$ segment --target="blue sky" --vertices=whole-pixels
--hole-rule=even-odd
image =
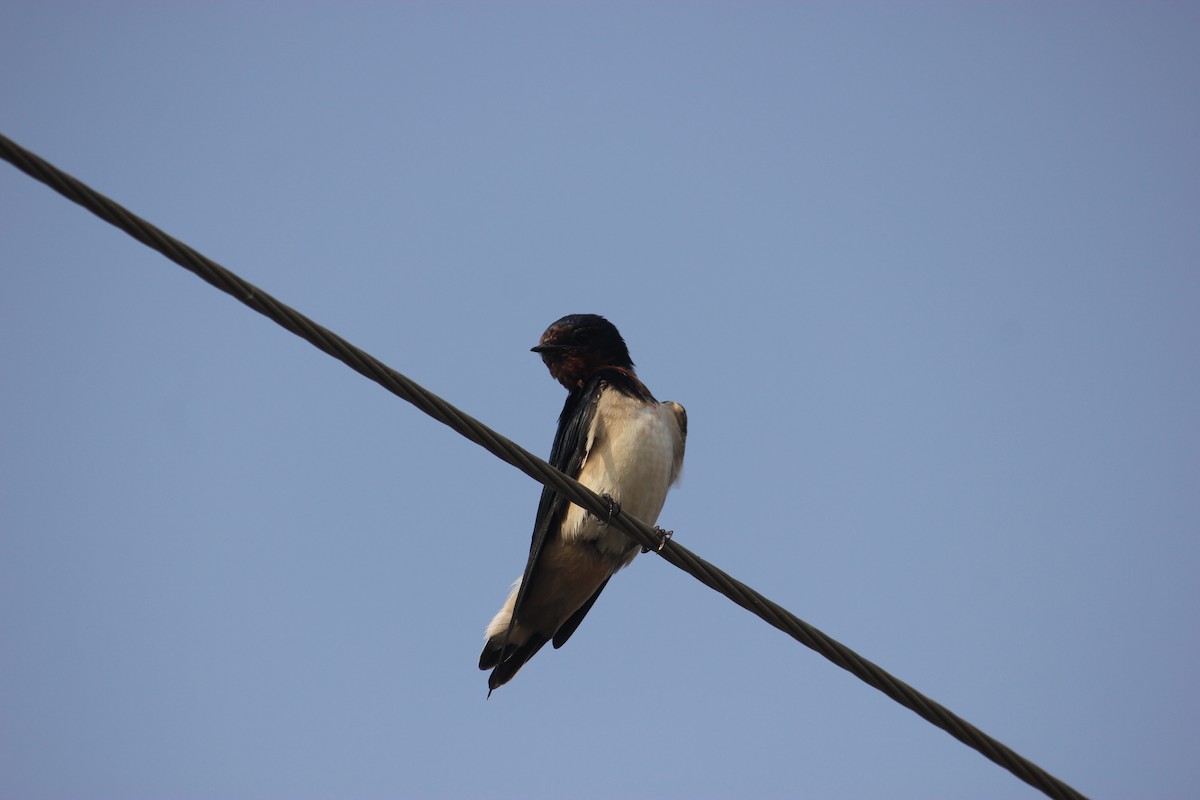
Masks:
[[[0,28],[0,130],[528,447],[547,455],[563,393],[528,349],[548,323],[568,312],[602,312],[619,326],[649,388],[689,409],[686,473],[660,517],[680,541],[1085,792],[1098,797],[1194,797],[1200,787],[1195,679],[1200,607],[1200,14],[1192,4],[214,4],[12,3]],[[524,564],[539,486],[438,424],[5,164],[0,167],[0,387],[0,796],[18,798],[397,798],[1033,797],[1033,789],[652,555],[618,576],[567,647],[540,655],[489,700],[477,660],[484,628]]]

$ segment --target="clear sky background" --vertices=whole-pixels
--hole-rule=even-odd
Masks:
[[[659,519],[685,544],[1085,792],[1100,797],[1195,798],[1200,791],[1200,617],[1200,9],[1191,3],[823,4],[197,4],[13,2],[0,25],[0,130],[544,456],[564,397],[530,348],[548,323],[569,312],[603,312],[621,329],[649,388],[689,409],[686,472]],[[1037,793],[965,746],[652,555],[618,576],[567,647],[542,653],[489,700],[476,663],[485,627],[525,562],[539,485],[7,165],[0,168],[0,797],[27,800],[269,798],[1027,798]]]

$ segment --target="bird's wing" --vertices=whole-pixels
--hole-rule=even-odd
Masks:
[[[587,601],[562,624],[554,635],[552,642],[555,649],[562,647],[568,640],[588,613],[606,586],[609,579],[605,579]]]
[[[569,395],[563,409],[553,444],[550,459],[551,465],[570,477],[578,477],[593,441],[597,406],[605,384],[600,380],[593,380],[585,387]],[[550,487],[544,487],[537,511],[529,555],[513,610],[512,620],[517,620],[524,599],[529,592],[535,568],[546,541],[561,525],[570,502]]]
[[[678,436],[675,442],[674,463],[671,478],[671,484],[675,483],[681,473],[685,451],[687,432],[687,416],[684,407],[675,401],[667,401],[661,404],[670,411],[676,423],[678,431]]]

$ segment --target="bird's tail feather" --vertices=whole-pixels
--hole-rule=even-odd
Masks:
[[[489,692],[510,681],[525,663],[531,658],[549,641],[548,637],[535,635],[519,646],[504,647],[502,643],[505,637],[497,636],[487,642],[481,655],[479,664],[481,669],[493,669],[488,681]]]

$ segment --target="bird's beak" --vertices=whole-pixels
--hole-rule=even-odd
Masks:
[[[544,345],[540,344],[531,348],[531,352],[539,353],[550,352],[565,349],[565,345],[547,344]]]

